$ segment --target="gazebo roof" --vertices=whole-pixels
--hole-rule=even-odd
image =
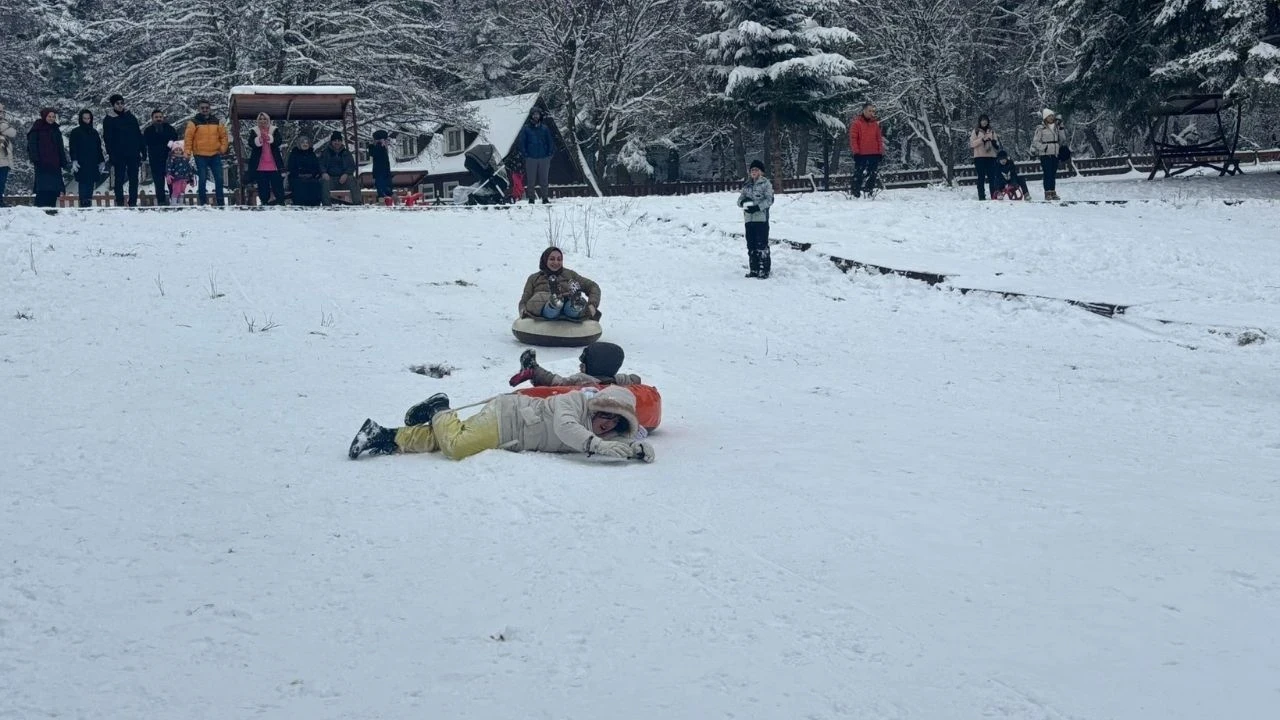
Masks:
[[[1239,99],[1218,94],[1189,94],[1171,96],[1161,103],[1153,108],[1151,112],[1153,116],[1210,115],[1237,106]]]
[[[230,90],[230,106],[232,114],[241,117],[252,117],[263,111],[277,120],[310,121],[339,120],[343,118],[346,104],[356,99],[355,88],[348,86],[297,86],[271,85],[267,86],[236,86]]]

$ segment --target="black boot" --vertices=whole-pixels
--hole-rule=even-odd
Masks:
[[[744,276],[748,278],[758,278],[760,275],[760,261],[759,252],[755,250],[748,250],[749,262],[749,272]]]
[[[391,454],[397,451],[395,440],[396,433],[395,429],[383,428],[370,419],[366,419],[350,445],[348,454],[350,459],[355,460],[361,453],[368,451],[372,454]]]
[[[759,273],[757,277],[761,279],[766,279],[770,277],[771,271],[771,253],[768,247],[767,247],[759,252],[760,258],[760,266]]]
[[[410,427],[430,423],[435,414],[450,407],[450,401],[446,393],[438,393],[411,407],[405,414],[405,426]]]

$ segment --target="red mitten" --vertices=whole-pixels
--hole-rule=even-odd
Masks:
[[[511,377],[509,381],[510,386],[514,387],[524,382],[533,378],[534,372],[533,368],[528,368],[522,370]]]

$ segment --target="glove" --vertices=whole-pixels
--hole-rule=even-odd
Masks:
[[[594,454],[617,459],[630,459],[633,455],[633,450],[630,444],[625,442],[604,440],[594,436],[589,443],[587,452],[589,455]]]
[[[510,386],[514,387],[524,382],[533,378],[534,372],[533,368],[526,368],[512,376],[509,381]]]
[[[77,161],[73,161],[71,165],[71,169],[73,173],[77,173],[79,170],[79,162]]]
[[[656,455],[654,450],[650,444],[646,442],[631,442],[632,456],[646,463],[652,463],[656,460]]]
[[[531,369],[537,366],[536,351],[532,349],[523,351],[520,357],[520,365],[522,369]]]

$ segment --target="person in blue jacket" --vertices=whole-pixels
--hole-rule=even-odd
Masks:
[[[551,159],[555,151],[555,143],[553,135],[549,127],[543,123],[543,114],[540,108],[535,107],[530,113],[528,120],[521,130],[518,141],[518,148],[525,160],[525,179],[529,204],[535,203],[535,186],[539,188],[538,192],[541,196],[544,204],[549,203],[549,176]]]

